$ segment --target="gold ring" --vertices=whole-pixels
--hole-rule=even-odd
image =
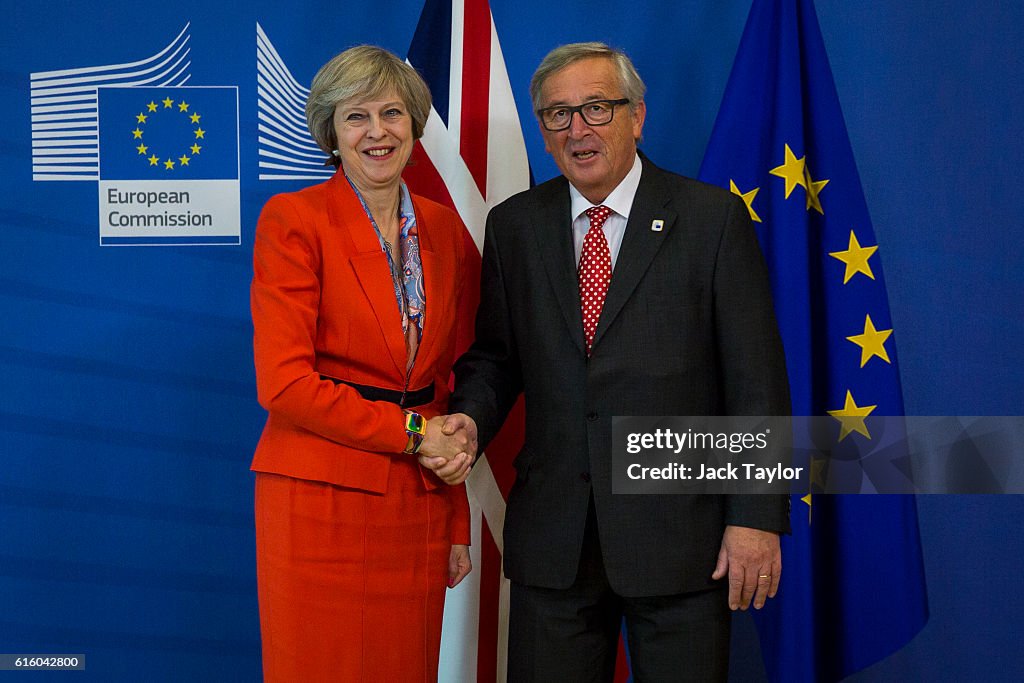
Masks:
[[[771,577],[768,575],[759,575],[758,578],[761,579],[768,579]]]

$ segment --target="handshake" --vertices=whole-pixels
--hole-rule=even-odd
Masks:
[[[434,472],[441,480],[450,485],[456,485],[464,482],[476,457],[478,447],[476,422],[463,412],[450,415],[435,417],[427,421],[424,438],[418,451],[418,460],[422,466]]]

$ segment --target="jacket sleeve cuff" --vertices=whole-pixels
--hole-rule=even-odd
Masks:
[[[790,513],[791,503],[789,495],[726,495],[725,525],[753,528],[783,534],[791,534]]]

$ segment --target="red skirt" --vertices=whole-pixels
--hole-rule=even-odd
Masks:
[[[267,473],[257,473],[255,503],[258,592],[262,640],[265,681],[436,681],[450,547],[450,506],[443,490],[426,491],[415,460],[396,458],[391,463],[387,493],[383,495]]]

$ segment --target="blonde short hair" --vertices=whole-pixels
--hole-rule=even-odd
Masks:
[[[313,79],[306,105],[306,115],[309,131],[320,148],[330,156],[328,163],[338,166],[341,160],[333,156],[333,150],[338,147],[333,118],[336,107],[347,103],[370,100],[388,92],[395,92],[407,107],[412,118],[412,131],[415,140],[421,138],[431,107],[431,95],[428,87],[416,70],[389,51],[376,46],[362,45],[347,49],[334,57],[321,67]]]

